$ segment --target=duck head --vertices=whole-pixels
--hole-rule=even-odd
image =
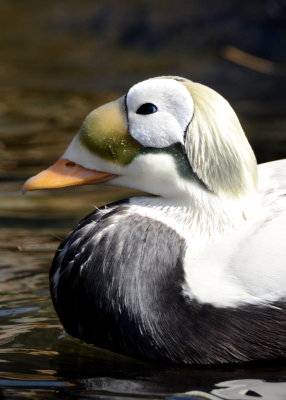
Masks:
[[[164,197],[174,197],[189,196],[196,187],[214,194],[240,197],[256,190],[257,180],[257,167],[255,157],[235,113],[227,101],[213,90],[205,86],[182,78],[172,77],[159,77],[140,82],[132,87],[125,96],[97,108],[86,117],[79,131],[60,160],[51,167],[28,180],[24,186],[24,191],[105,182],[113,185],[133,188]]]

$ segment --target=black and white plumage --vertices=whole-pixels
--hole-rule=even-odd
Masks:
[[[286,312],[285,308],[286,258],[285,246],[286,228],[286,192],[285,173],[286,161],[278,161],[257,167],[255,158],[236,116],[229,104],[215,92],[204,86],[180,78],[164,77],[147,80],[132,87],[125,97],[100,108],[90,114],[61,160],[48,170],[31,179],[25,186],[26,190],[73,185],[98,181],[140,189],[151,194],[108,205],[87,216],[63,242],[57,252],[51,270],[50,279],[53,302],[62,323],[68,333],[89,343],[124,354],[157,360],[191,364],[207,364],[279,358],[286,356]]]

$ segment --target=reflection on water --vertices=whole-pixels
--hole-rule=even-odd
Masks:
[[[244,379],[242,380],[238,380],[223,382],[216,384],[217,387],[222,387],[222,389],[218,389],[212,390],[212,393],[220,397],[225,399],[242,400],[250,399],[254,397],[258,397],[262,399],[268,400],[277,400],[286,399],[286,382],[267,382],[260,380]]]

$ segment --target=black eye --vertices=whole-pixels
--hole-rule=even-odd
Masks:
[[[150,103],[146,103],[142,105],[141,105],[136,112],[136,114],[140,114],[145,115],[155,113],[157,111],[157,107],[154,104]]]

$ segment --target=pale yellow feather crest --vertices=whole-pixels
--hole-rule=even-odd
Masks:
[[[186,148],[189,159],[193,169],[198,176],[206,185],[209,189],[215,193],[224,193],[236,196],[242,196],[257,189],[257,165],[254,153],[246,137],[238,119],[234,111],[230,105],[223,97],[213,90],[208,87],[201,84],[188,81],[180,81],[189,90],[194,102],[194,114],[186,135]]]

